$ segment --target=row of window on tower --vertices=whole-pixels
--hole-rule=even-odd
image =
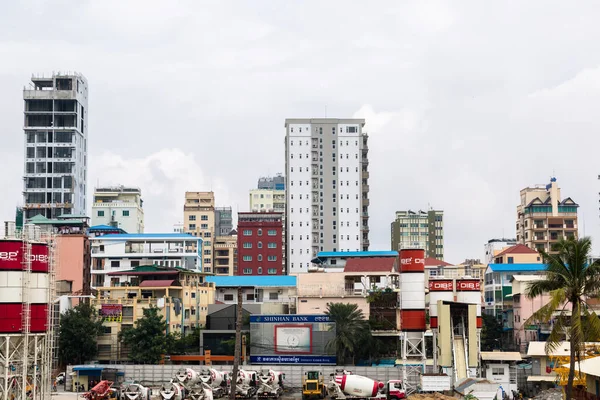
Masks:
[[[348,133],[358,133],[358,126],[346,126],[345,132]],[[306,127],[296,127],[300,133],[303,132],[303,128],[304,128],[304,132],[310,132],[310,131],[309,127],[305,126]],[[323,134],[323,128],[321,127],[315,127],[315,132],[318,132],[319,134]],[[332,127],[332,134],[336,134],[336,127]],[[339,133],[343,133],[344,131],[343,127],[339,127]],[[290,132],[294,132],[294,126],[290,127]]]

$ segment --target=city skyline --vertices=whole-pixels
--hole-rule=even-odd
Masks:
[[[0,19],[11,33],[1,44],[11,62],[0,67],[0,81],[5,89],[0,97],[0,116],[6,130],[0,155],[6,164],[18,166],[0,175],[5,194],[0,201],[0,220],[13,220],[15,206],[22,202],[23,108],[21,91],[34,72],[48,75],[62,67],[84,73],[90,85],[88,166],[88,215],[93,186],[116,184],[140,186],[145,196],[146,232],[171,231],[173,223],[180,220],[184,191],[215,191],[218,206],[233,206],[233,214],[247,210],[247,195],[258,177],[284,171],[283,119],[317,117],[364,118],[370,138],[370,249],[381,250],[389,248],[389,223],[398,209],[422,208],[425,203],[445,212],[445,260],[458,263],[465,258],[483,258],[483,245],[491,238],[516,236],[514,224],[520,189],[535,184],[543,184],[556,175],[563,190],[579,203],[579,233],[599,237],[597,178],[600,169],[593,163],[599,125],[592,107],[600,93],[595,83],[600,72],[593,39],[598,33],[592,10],[558,9],[539,15],[545,4],[541,2],[517,13],[510,5],[500,5],[492,15],[479,6],[441,5],[432,9],[416,3],[390,6],[376,12],[353,4],[338,8],[339,17],[364,16],[362,29],[341,34],[332,32],[326,41],[319,40],[330,12],[313,13],[314,23],[291,25],[287,16],[258,7],[256,11],[242,6],[231,22],[234,27],[227,36],[214,41],[191,41],[216,28],[210,23],[197,24],[199,8],[145,9],[145,22],[154,27],[146,38],[123,17],[139,11],[133,6],[119,5],[120,13],[109,12],[110,6],[82,5],[81,18],[44,32],[47,45],[31,47],[42,21],[59,20],[60,8],[44,7],[44,13],[32,15],[20,4],[10,4]],[[204,12],[231,17],[228,5],[219,5]],[[108,26],[102,39],[85,26]],[[569,30],[560,22],[576,19],[578,30]],[[472,34],[481,23],[487,27],[482,36]],[[207,71],[206,79],[190,80],[199,71]],[[365,61],[351,64],[350,53]],[[156,50],[165,51],[166,57],[157,61]],[[160,37],[182,37],[178,44]],[[30,24],[13,24],[21,18],[30,20]],[[529,23],[533,17],[538,23],[534,32]]]

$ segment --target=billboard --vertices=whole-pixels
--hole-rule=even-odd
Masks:
[[[331,321],[327,315],[250,315],[250,360],[252,364],[317,364],[321,365],[336,364],[335,350],[328,349],[328,343],[335,338],[335,322]]]
[[[105,322],[122,322],[122,305],[118,304],[101,304],[100,315]]]
[[[23,241],[5,240],[0,242],[0,270],[7,270],[18,271],[23,270],[23,245]],[[30,253],[31,269],[32,272],[48,272],[48,246],[40,243],[31,244],[31,255]]]

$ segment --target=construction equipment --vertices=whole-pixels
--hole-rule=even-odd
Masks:
[[[238,375],[236,381],[236,397],[239,398],[245,398],[245,399],[253,397],[257,392],[257,375],[255,371],[239,370]]]
[[[214,398],[219,398],[229,394],[229,384],[230,382],[229,373],[225,372],[218,371],[215,369],[212,368],[208,369],[204,369],[200,371],[199,376],[200,381],[208,385],[212,388]]]
[[[323,375],[321,371],[306,371],[302,379],[302,400],[308,400],[312,398],[324,399],[327,394],[326,388],[324,383],[324,379]]]
[[[138,383],[134,382],[135,383],[130,383],[125,386],[120,396],[121,400],[151,400],[151,396],[150,389]]]
[[[159,391],[159,395],[160,399],[165,400],[183,400],[183,386],[173,380],[172,380],[167,384],[162,385]]]
[[[117,390],[113,388],[112,389],[113,381],[103,380],[96,384],[93,388],[87,392],[82,395],[87,400],[100,400],[117,399]]]
[[[258,382],[257,395],[258,398],[279,398],[283,393],[284,389],[283,380],[286,377],[283,373],[269,369],[267,370],[261,370],[258,375],[257,384]]]
[[[406,398],[406,392],[403,384],[401,380],[390,380],[385,383],[381,382],[359,375],[352,374],[342,370],[337,370],[335,374],[331,374],[331,380],[327,386],[327,392],[331,399],[336,399],[343,400],[347,399],[358,400],[364,400],[368,399],[373,400],[397,400]]]

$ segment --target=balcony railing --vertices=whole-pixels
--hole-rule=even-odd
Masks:
[[[249,304],[276,303],[295,303],[296,299],[295,297],[287,296],[280,296],[276,299],[272,299],[263,297],[261,298],[255,298],[251,300],[244,299],[242,303]],[[233,298],[227,297],[224,295],[218,295],[214,300],[225,303],[236,303],[237,299],[236,295],[232,295]]]
[[[367,294],[365,290],[346,287],[345,285],[335,284],[328,284],[322,285],[303,285],[297,288],[298,297],[363,297]]]

